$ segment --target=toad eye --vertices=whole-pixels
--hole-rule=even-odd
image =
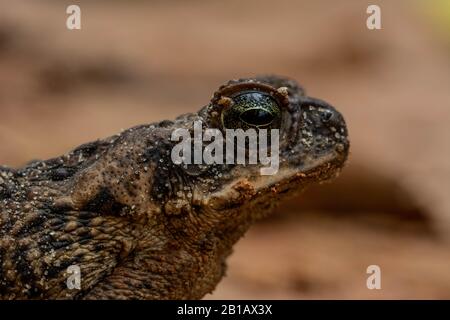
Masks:
[[[240,128],[245,129],[252,128],[279,128],[281,120],[281,113],[279,105],[270,95],[259,92],[246,92],[232,98],[233,104],[227,109],[222,112],[222,123],[225,128],[233,129]]]

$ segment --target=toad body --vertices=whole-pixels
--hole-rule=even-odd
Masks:
[[[134,127],[112,137],[85,144],[60,157],[44,161],[35,161],[20,169],[0,167],[0,299],[198,299],[213,291],[225,273],[227,257],[231,254],[233,246],[254,222],[271,212],[279,202],[302,191],[309,184],[330,180],[338,174],[347,159],[349,144],[346,126],[342,116],[328,103],[306,96],[302,88],[291,80],[274,76],[229,81],[217,90],[209,103],[198,112],[182,115],[174,120]],[[214,129],[224,134],[229,129],[277,132],[279,139],[278,149],[271,149],[271,157],[276,150],[279,164],[273,174],[260,174],[267,163],[204,163],[173,161],[173,149],[180,142],[173,139],[173,130],[184,129],[193,134],[195,123],[201,123],[200,131]],[[72,266],[80,269],[79,289],[68,286]],[[233,150],[250,157],[248,150],[237,145]],[[210,142],[200,140],[200,149],[205,150]],[[272,135],[265,142],[273,143]]]

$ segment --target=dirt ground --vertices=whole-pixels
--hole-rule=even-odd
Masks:
[[[433,15],[435,1],[377,1],[382,10],[382,29],[370,31],[366,27],[368,1],[271,1],[267,0],[193,1],[39,1],[11,0],[0,2],[0,163],[17,167],[33,159],[57,156],[82,143],[111,135],[124,128],[143,123],[172,118],[183,112],[195,111],[208,102],[211,93],[227,79],[270,73],[285,75],[298,80],[306,89],[308,94],[329,101],[343,113],[348,124],[352,146],[350,161],[340,178],[332,184],[314,187],[299,197],[283,204],[272,217],[255,226],[238,244],[230,259],[227,276],[208,299],[234,299],[389,298],[450,298],[450,86],[450,34]],[[65,28],[66,6],[79,3],[82,11],[82,30],[70,31]],[[382,268],[382,290],[368,290],[366,267],[376,264]]]

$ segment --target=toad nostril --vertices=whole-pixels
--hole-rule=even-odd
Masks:
[[[345,127],[345,124],[341,114],[333,109],[328,108],[326,109],[319,109],[319,114],[320,120],[325,127],[339,129],[337,128]]]
[[[321,114],[321,120],[324,122],[329,122],[330,120],[333,116],[333,112],[330,110],[323,110]]]

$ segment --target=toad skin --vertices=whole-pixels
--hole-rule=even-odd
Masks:
[[[346,126],[342,116],[329,104],[305,95],[303,89],[291,80],[274,76],[267,76],[250,79],[233,80],[218,89],[209,104],[196,113],[182,115],[174,120],[134,127],[112,137],[85,144],[60,157],[44,161],[36,161],[20,169],[0,167],[0,299],[198,299],[213,291],[225,273],[227,257],[231,254],[233,246],[255,221],[267,215],[282,200],[297,194],[310,184],[329,180],[337,175],[346,161],[349,148]],[[279,105],[279,116],[274,123],[280,130],[280,165],[276,175],[259,175],[261,165],[176,165],[171,160],[171,150],[176,143],[170,139],[172,131],[178,128],[192,129],[194,121],[201,120],[207,128],[224,129],[222,113],[232,107],[232,96],[249,90],[271,96]],[[68,276],[67,267],[77,264],[81,269],[81,289],[68,289],[66,283]],[[232,125],[239,126],[240,122],[232,118],[225,118]]]

